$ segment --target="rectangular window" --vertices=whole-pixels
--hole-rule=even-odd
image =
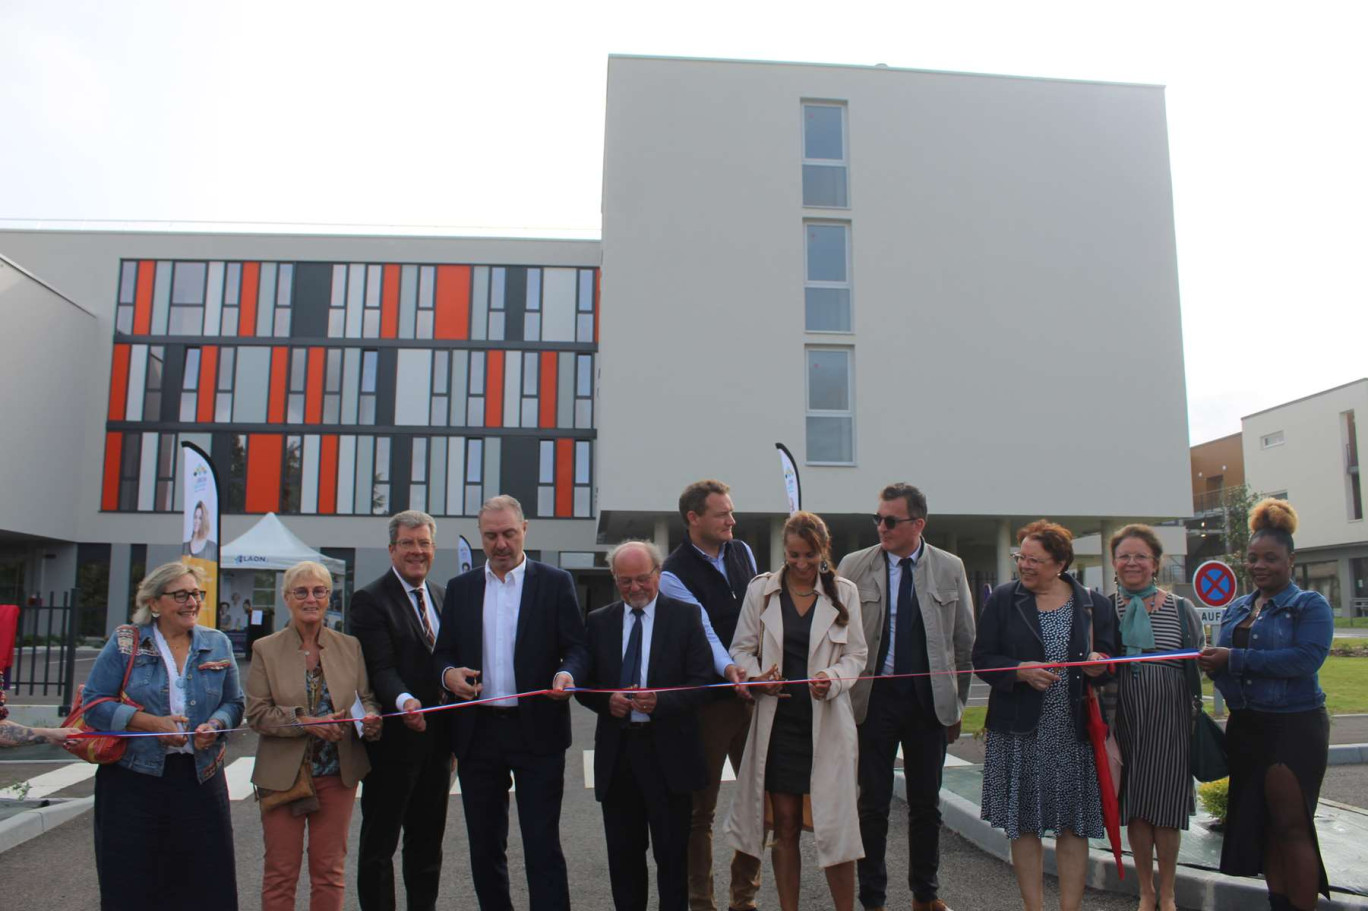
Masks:
[[[849,349],[827,348],[808,348],[807,353],[807,378],[806,459],[808,463],[853,464],[853,351]]]
[[[428,468],[428,439],[423,437],[414,437],[412,441],[412,453],[410,471],[410,486],[409,509],[427,511]]]
[[[850,251],[849,225],[833,223],[805,223],[805,327],[809,332],[850,332],[852,327],[851,312]]]
[[[361,366],[358,424],[371,425],[375,424],[376,408],[376,391],[378,360],[378,350],[366,350],[362,352]]]
[[[1341,414],[1342,445],[1344,454],[1346,487],[1346,494],[1348,505],[1348,516],[1351,521],[1363,520],[1363,500],[1355,412],[1350,410]]]
[[[176,468],[178,447],[176,443],[176,434],[170,433],[158,434],[158,453],[156,475],[155,499],[152,507],[155,511],[168,512],[174,509]]]
[[[293,348],[290,353],[290,362],[287,403],[287,422],[291,424],[303,424],[305,415],[305,392],[306,388],[308,348]]]
[[[235,336],[238,332],[240,309],[242,269],[242,263],[227,263],[226,270],[223,304],[220,333],[224,336]]]
[[[137,261],[127,260],[121,263],[119,291],[116,313],[116,333],[131,334],[133,329],[136,289]]]
[[[280,265],[277,272],[273,333],[275,337],[285,338],[290,337],[292,313],[291,306],[292,298],[293,264],[286,263]]]
[[[584,429],[593,428],[593,356],[585,354],[576,355],[575,412],[574,427]]]
[[[348,268],[343,264],[333,264],[328,315],[328,325],[327,334],[329,338],[345,338],[346,316],[347,286]]]
[[[430,426],[443,426],[447,424],[450,407],[450,351],[432,351],[432,358],[429,419]]]
[[[303,483],[303,437],[291,434],[285,438],[281,476],[281,487],[280,500],[281,512],[297,514],[301,511],[301,495]]]
[[[224,346],[220,349],[218,363],[218,374],[215,389],[215,409],[214,418],[215,422],[229,422],[232,418],[232,407],[235,375],[234,371],[236,348]]]
[[[537,515],[541,517],[555,517],[555,440],[539,440],[539,465]]]
[[[160,414],[164,365],[164,348],[160,346],[148,347],[148,352],[144,390],[144,405],[142,419],[146,421],[160,421]]]
[[[574,488],[573,513],[575,517],[588,517],[592,516],[591,477],[591,443],[587,441],[576,441],[575,445]]]
[[[477,514],[483,501],[483,439],[466,439],[465,512],[468,516]]]
[[[848,201],[845,105],[826,103],[806,103],[802,105],[803,121],[803,148],[802,181],[803,205],[809,207],[848,208]]]
[[[199,380],[201,348],[191,347],[185,350],[182,391],[179,403],[178,419],[183,422],[194,422],[196,418]]]
[[[419,279],[415,336],[420,339],[432,339],[434,335],[435,305],[435,289],[436,271],[434,266],[424,266],[419,269]]]
[[[121,457],[119,487],[118,508],[123,511],[135,511],[138,506],[138,493],[142,435],[137,433],[126,433],[123,438],[123,447]]]
[[[343,353],[341,349],[333,348],[327,350],[326,357],[323,402],[323,416],[322,420],[324,424],[340,424],[342,379],[342,361]]]
[[[380,338],[383,266],[379,265],[368,265],[366,269],[366,280],[362,320],[362,338]]]
[[[200,335],[203,330],[207,264],[203,262],[175,262],[173,272],[168,329],[169,335]]]
[[[1281,445],[1285,442],[1284,431],[1277,431],[1260,437],[1261,449],[1267,449]]]

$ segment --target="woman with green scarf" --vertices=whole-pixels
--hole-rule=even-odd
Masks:
[[[1120,800],[1121,818],[1126,821],[1140,889],[1139,911],[1176,911],[1174,884],[1181,829],[1186,830],[1195,807],[1189,749],[1192,730],[1192,694],[1184,661],[1150,661],[1119,666],[1117,681],[1116,733],[1123,761]],[[1124,655],[1204,647],[1199,616],[1190,602],[1156,587],[1162,545],[1152,528],[1137,523],[1120,529],[1109,542],[1118,585],[1115,598]],[[1153,877],[1152,858],[1158,852],[1158,890]]]

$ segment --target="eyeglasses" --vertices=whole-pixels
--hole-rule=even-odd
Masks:
[[[1124,555],[1116,555],[1114,558],[1115,562],[1126,564],[1135,563],[1140,564],[1149,562],[1153,559],[1151,555],[1145,554],[1126,554]]]
[[[297,600],[302,601],[308,599],[311,595],[317,600],[322,601],[328,599],[330,595],[330,588],[319,586],[311,589],[302,587],[291,589],[290,594]]]
[[[655,572],[648,574],[629,577],[627,576],[615,577],[616,584],[621,588],[628,588],[634,584],[640,587],[644,587],[650,584],[652,580],[655,576]]]
[[[1019,564],[1024,563],[1033,567],[1038,567],[1047,563],[1051,562],[1050,558],[1042,558],[1019,553],[1012,553],[1012,559]]]
[[[198,602],[202,602],[207,596],[207,592],[203,590],[177,590],[175,591],[166,591],[161,594],[164,596],[172,597],[176,603],[185,603],[192,597]]]
[[[898,524],[903,523],[915,522],[919,517],[905,518],[901,518],[890,515],[881,516],[876,514],[871,517],[875,525],[891,530],[895,529]]]

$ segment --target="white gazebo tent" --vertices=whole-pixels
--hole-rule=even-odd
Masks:
[[[342,560],[324,555],[301,540],[273,513],[267,513],[246,532],[220,549],[220,570],[225,593],[246,591],[249,598],[254,585],[255,573],[273,571],[276,575],[276,604],[274,629],[282,629],[288,621],[280,590],[280,573],[301,561],[314,561],[323,565],[335,576],[345,576],[345,564]],[[334,582],[334,592],[339,587]]]

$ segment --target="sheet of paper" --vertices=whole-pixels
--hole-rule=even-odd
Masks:
[[[363,736],[364,730],[361,719],[365,717],[367,713],[358,694],[354,702],[351,707],[351,715],[354,720],[357,736]]]
[[[261,625],[264,621],[264,610],[254,609],[251,613],[250,623],[254,625]]]

